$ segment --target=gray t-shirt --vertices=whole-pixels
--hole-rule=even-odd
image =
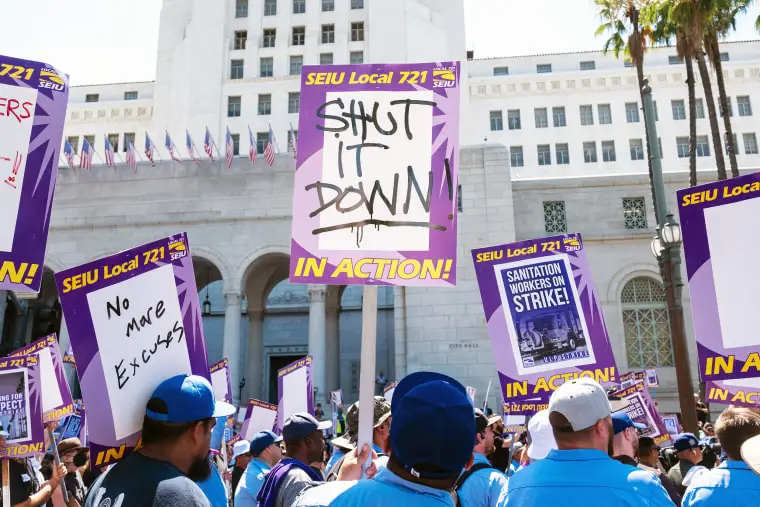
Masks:
[[[300,493],[306,489],[323,484],[323,482],[313,481],[309,475],[301,469],[294,467],[284,477],[278,491],[275,507],[291,507]]]
[[[171,463],[146,457],[139,452],[133,452],[130,456],[99,477],[90,489],[83,507],[210,507],[210,503],[200,488]]]

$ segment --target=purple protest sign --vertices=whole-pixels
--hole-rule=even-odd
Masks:
[[[639,381],[629,387],[610,393],[610,397],[621,399],[629,402],[624,409],[631,419],[635,422],[646,426],[646,430],[641,430],[639,435],[650,437],[654,439],[656,445],[663,445],[671,440],[670,435],[656,408],[654,401],[651,397],[648,390],[642,381]]]
[[[240,434],[241,438],[250,441],[256,433],[263,431],[276,431],[276,422],[278,415],[278,406],[273,404],[254,399],[250,399],[247,406],[244,420],[242,425]]]
[[[291,415],[302,412],[314,413],[314,397],[312,367],[312,356],[306,356],[278,370],[278,397],[277,431],[281,432],[285,419]]]
[[[457,221],[457,189],[459,158],[459,61],[417,64],[304,66],[302,73],[291,252],[290,281],[296,283],[361,284],[380,284],[449,287],[456,285]]]
[[[55,335],[50,335],[19,349],[8,356],[15,357],[37,354],[39,362],[40,379],[42,394],[42,400],[43,422],[45,423],[59,420],[74,413],[74,407],[62,360],[60,351]]]
[[[615,363],[599,300],[596,294],[580,234],[570,234],[472,250],[473,258],[504,401],[508,402],[547,396],[565,381],[582,376],[592,377],[601,383],[615,382]]]
[[[228,403],[233,403],[231,380],[229,368],[229,362],[227,358],[224,359],[210,366],[209,369],[212,386],[217,400],[225,401]]]
[[[42,409],[42,388],[40,378],[39,362],[37,354],[12,358],[4,358],[0,360],[0,427],[9,433],[6,442],[5,452],[0,451],[0,458],[19,458],[44,453],[44,431]]]
[[[59,154],[69,94],[68,76],[47,64],[0,55],[0,215],[5,223],[0,228],[0,290],[12,290],[24,292],[38,292],[41,285],[52,203],[59,162]]]
[[[540,411],[548,408],[549,397],[548,396],[544,398],[525,399],[520,401],[511,401],[503,404],[503,411],[504,415],[514,415],[531,416]]]
[[[710,403],[717,403],[734,405],[738,406],[756,408],[760,406],[760,378],[742,379],[733,379],[718,381],[709,381],[705,383],[706,401]]]
[[[186,233],[182,233],[144,245],[56,274],[57,287],[76,359],[83,399],[87,407],[99,407],[87,415],[89,445],[94,466],[102,466],[121,460],[138,445],[147,400],[160,382],[177,374],[193,374],[210,378],[194,272]]]
[[[760,243],[760,235],[751,232],[760,213],[760,172],[740,177],[681,190],[677,192],[694,327],[696,337],[700,376],[705,381],[758,377],[760,373],[760,339],[756,331],[760,324],[760,313],[756,310],[760,303],[757,288],[760,283],[760,272],[754,268]]]

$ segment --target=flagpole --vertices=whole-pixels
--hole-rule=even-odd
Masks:
[[[280,154],[281,152],[280,148],[279,150],[279,145],[276,139],[275,133],[274,132],[271,126],[271,122],[269,125],[269,129],[271,133],[271,136],[277,151],[277,154]]]
[[[91,148],[94,155],[96,155],[103,165],[106,165],[105,161],[101,158],[99,154],[94,148],[95,147],[91,145]]]

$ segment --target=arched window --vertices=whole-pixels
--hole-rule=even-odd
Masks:
[[[625,342],[628,368],[642,368],[662,366],[673,366],[674,362],[670,336],[668,313],[665,291],[663,285],[650,277],[638,277],[629,281],[622,290],[621,297]]]

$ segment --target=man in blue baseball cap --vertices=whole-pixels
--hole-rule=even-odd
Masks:
[[[551,396],[548,405],[548,417],[558,448],[550,451],[545,459],[535,462],[510,478],[507,491],[503,493],[497,505],[501,507],[528,507],[569,504],[587,507],[606,507],[610,505],[630,507],[674,507],[658,480],[651,473],[622,464],[612,459],[614,435],[611,404],[605,391],[599,383],[587,376],[564,382]]]
[[[270,431],[263,431],[254,435],[250,444],[250,453],[253,457],[239,483],[235,492],[234,501],[235,507],[257,507],[257,496],[264,482],[266,474],[282,459],[282,451],[279,445],[283,438]]]
[[[679,459],[677,463],[668,470],[668,476],[674,484],[682,496],[685,493],[686,487],[683,483],[685,478],[691,469],[695,467],[703,458],[701,449],[699,445],[699,440],[693,433],[683,433],[676,436],[673,445]]]
[[[372,507],[376,506],[415,507],[453,505],[452,492],[462,471],[472,464],[472,452],[476,442],[475,413],[464,386],[451,377],[431,372],[417,372],[407,376],[397,385],[392,399],[391,410],[393,417],[390,432],[391,454],[386,468],[382,469],[370,480],[333,482],[306,491],[296,502],[295,507],[337,507],[352,506]]]
[[[647,429],[647,426],[634,422],[624,410],[612,414],[613,431],[614,435],[613,442],[613,458],[620,462],[634,467],[638,466],[636,459],[638,448],[639,437],[638,432]]]
[[[213,389],[209,381],[201,376],[181,374],[165,380],[156,388],[148,402],[142,428],[142,447],[99,477],[90,489],[84,507],[96,507],[104,505],[151,505],[155,507],[167,507],[179,505],[186,507],[209,507],[209,501],[195,482],[208,478],[211,473],[211,464],[208,458],[212,431],[218,417],[225,417],[235,413],[235,408],[227,403],[215,401]]]

